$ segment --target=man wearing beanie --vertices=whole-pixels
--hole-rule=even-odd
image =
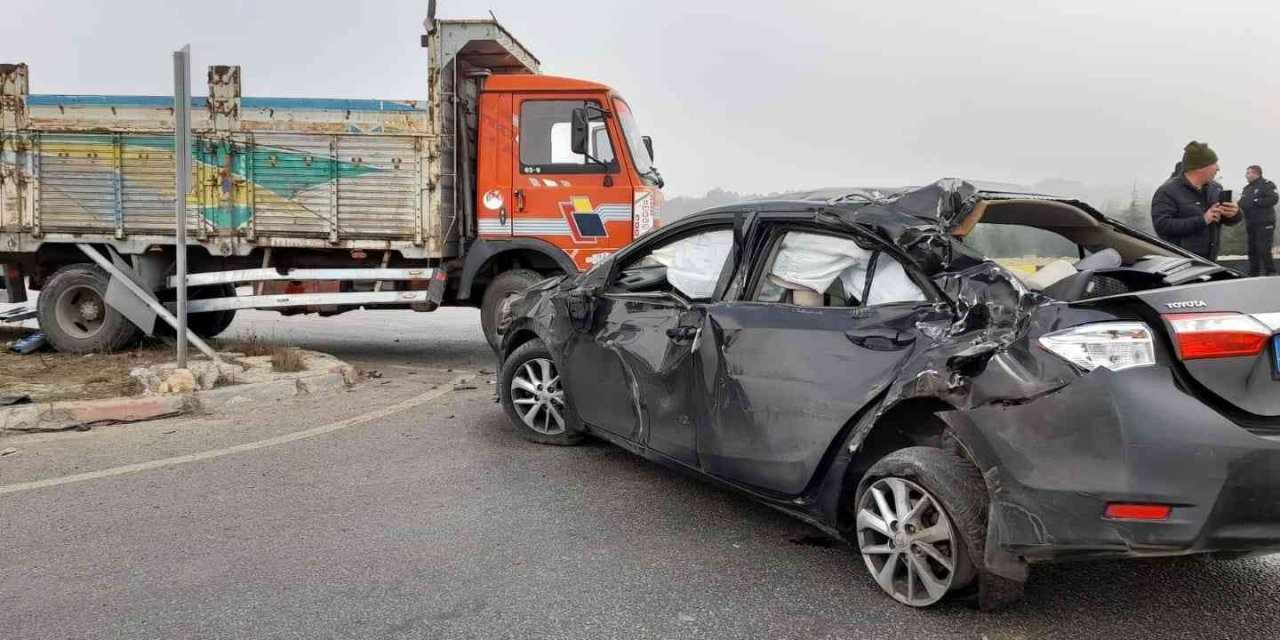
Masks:
[[[1262,168],[1256,164],[1246,169],[1246,177],[1248,184],[1244,187],[1239,204],[1245,220],[1248,238],[1248,252],[1251,276],[1275,276],[1276,272],[1272,253],[1273,249],[1276,220],[1275,206],[1280,202],[1275,184],[1262,176]]]
[[[1222,190],[1221,185],[1214,181],[1219,171],[1217,154],[1205,143],[1193,141],[1186,145],[1181,164],[1181,175],[1173,176],[1155,191],[1151,207],[1152,222],[1157,235],[1163,239],[1210,260],[1216,260],[1220,249],[1221,224],[1233,225],[1239,222],[1239,208],[1233,203],[1218,203]]]

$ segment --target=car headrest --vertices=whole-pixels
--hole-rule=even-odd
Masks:
[[[1076,274],[1078,270],[1065,260],[1058,259],[1048,263],[1042,267],[1034,274],[1023,280],[1029,289],[1036,291],[1041,291],[1052,284]]]

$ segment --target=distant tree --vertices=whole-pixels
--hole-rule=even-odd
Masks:
[[[1121,223],[1150,233],[1154,233],[1150,212],[1150,195],[1140,193],[1135,180],[1127,204],[1114,215]]]

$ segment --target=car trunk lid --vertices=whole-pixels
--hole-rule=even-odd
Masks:
[[[1258,416],[1273,417],[1280,415],[1280,329],[1280,281],[1262,278],[1247,278],[1158,289],[1132,294],[1160,316],[1160,328],[1168,338],[1179,366],[1205,389],[1239,409]]]

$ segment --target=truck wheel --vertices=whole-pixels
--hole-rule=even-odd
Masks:
[[[966,460],[945,450],[928,447],[912,447],[892,452],[873,465],[860,482],[855,505],[855,538],[862,557],[875,582],[897,601],[915,607],[928,607],[973,583],[981,568],[986,533],[987,491],[980,472]]]
[[[500,348],[501,340],[497,332],[498,324],[511,298],[522,292],[530,286],[544,279],[542,275],[528,269],[514,269],[501,274],[488,285],[483,296],[481,309],[482,317],[482,326],[486,340],[496,353]]]
[[[51,345],[58,351],[77,354],[96,352],[112,352],[124,349],[140,339],[141,331],[119,312],[107,306],[105,298],[110,276],[98,266],[85,263],[62,267],[46,282],[39,295],[37,307],[39,325]]]
[[[188,328],[201,338],[212,338],[220,334],[228,328],[234,320],[237,310],[225,310],[188,315]],[[191,291],[190,300],[235,297],[236,288],[230,284],[223,284],[195,288]]]
[[[509,418],[513,429],[521,438],[541,444],[562,445],[576,445],[584,439],[581,424],[571,401],[562,383],[561,373],[544,343],[536,339],[519,346],[504,362],[500,376],[500,395],[503,407]]]

